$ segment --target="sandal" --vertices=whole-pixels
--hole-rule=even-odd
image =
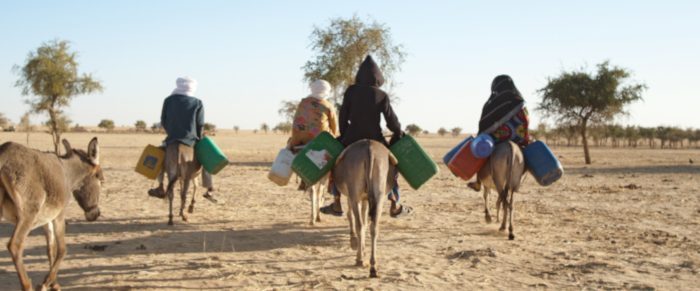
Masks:
[[[400,207],[398,211],[396,212],[392,212],[390,209],[390,216],[393,218],[401,218],[401,217],[409,215],[413,213],[413,208],[409,206],[405,205],[400,205]]]
[[[166,194],[163,189],[159,187],[159,188],[148,189],[148,195],[152,197],[163,199],[165,199],[167,195]]]
[[[343,216],[343,211],[337,211],[333,206],[333,204],[329,204],[329,205],[324,206],[319,209],[321,213],[325,214],[330,215],[341,217]]]
[[[203,195],[204,198],[213,203],[218,203],[218,201],[209,191],[204,194]]]
[[[477,182],[469,182],[467,185],[468,187],[477,192],[481,191],[481,183]]]

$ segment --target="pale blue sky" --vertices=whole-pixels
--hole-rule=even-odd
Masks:
[[[433,131],[442,126],[449,128],[459,126],[470,132],[476,129],[482,104],[488,96],[491,79],[501,73],[511,74],[532,109],[540,100],[535,90],[544,86],[548,76],[587,65],[593,70],[595,64],[605,60],[632,70],[634,79],[648,84],[644,102],[629,107],[632,115],[621,120],[625,124],[682,126],[700,128],[697,81],[700,64],[700,1],[456,1],[53,1],[3,1],[0,5],[0,83],[0,111],[16,122],[27,109],[19,90],[12,85],[18,76],[10,70],[13,65],[23,63],[28,53],[43,42],[57,38],[70,40],[79,57],[82,71],[93,73],[105,86],[103,94],[76,97],[68,112],[75,123],[94,126],[103,118],[111,118],[119,125],[133,125],[139,118],[151,123],[158,121],[163,98],[172,91],[176,76],[189,75],[200,81],[197,96],[204,101],[207,120],[222,128],[257,128],[263,121],[273,125],[281,120],[277,113],[281,101],[302,98],[307,94],[307,86],[302,81],[301,67],[311,56],[309,36],[314,25],[325,26],[332,17],[371,17],[391,27],[395,42],[402,44],[408,55],[402,71],[395,76],[399,84],[393,92],[402,99],[395,109],[403,125],[414,123]],[[533,124],[542,117],[533,111]],[[45,116],[35,116],[34,120],[44,120]]]

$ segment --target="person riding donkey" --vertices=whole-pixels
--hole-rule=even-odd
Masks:
[[[397,116],[394,112],[388,94],[379,88],[384,82],[382,72],[369,54],[359,67],[355,80],[355,84],[348,87],[344,94],[343,102],[340,111],[340,136],[338,140],[346,147],[359,140],[368,139],[379,141],[387,147],[400,139],[404,134]],[[398,184],[398,172],[394,179],[394,186],[389,196],[391,203],[390,216],[395,217],[412,211],[410,207],[399,204],[400,198]],[[340,198],[340,194],[334,186],[330,188],[335,199],[332,203],[321,208],[322,213],[339,216],[343,214]],[[380,123],[383,114],[388,129],[393,133],[390,143],[387,143],[383,135]]]
[[[519,91],[516,87],[511,77],[507,75],[499,75],[492,81],[490,97],[484,105],[479,123],[479,134],[487,133],[491,135],[496,143],[511,140],[517,144],[521,149],[527,146],[531,141],[528,128],[529,124],[528,112],[526,108],[524,99]],[[481,190],[481,183],[477,178],[477,181],[468,183],[469,187],[477,192]]]
[[[319,134],[324,131],[328,132],[335,137],[338,135],[336,111],[335,106],[326,99],[330,94],[332,89],[330,83],[324,80],[316,80],[310,84],[311,94],[301,100],[297,107],[293,120],[292,131],[292,135],[288,141],[287,148],[296,153],[296,147],[305,145],[312,140]],[[300,190],[304,190],[312,185],[304,185],[303,180],[300,186]]]
[[[166,132],[167,136],[162,146],[164,148],[168,145],[174,143],[181,143],[193,147],[197,142],[203,138],[204,118],[204,109],[202,101],[192,96],[196,90],[198,84],[196,80],[188,77],[181,77],[176,79],[176,86],[171,95],[164,100],[161,117],[161,124]],[[212,178],[211,174],[204,170],[202,172],[202,186],[208,190],[203,196],[213,202],[217,202],[213,194],[214,190]],[[163,181],[165,171],[161,171],[157,178],[159,183],[158,187],[149,190],[148,195],[159,198],[165,198],[166,194]]]

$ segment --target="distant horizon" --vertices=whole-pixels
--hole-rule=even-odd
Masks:
[[[4,43],[0,57],[0,94],[3,106],[0,111],[15,124],[27,110],[26,99],[14,85],[19,76],[11,70],[14,65],[22,65],[29,53],[45,42],[55,39],[68,40],[77,53],[81,72],[93,74],[105,87],[104,93],[76,97],[66,112],[74,125],[95,126],[103,119],[110,119],[120,126],[132,126],[139,119],[150,125],[159,121],[162,102],[174,87],[175,78],[186,74],[199,80],[199,91],[194,95],[204,100],[206,120],[220,128],[257,129],[263,122],[273,127],[284,119],[276,113],[283,100],[299,100],[309,94],[301,68],[312,55],[309,37],[314,26],[325,27],[331,18],[357,16],[364,20],[373,19],[390,28],[394,42],[403,46],[408,55],[401,71],[395,74],[396,87],[390,91],[401,100],[394,106],[403,127],[413,123],[432,132],[440,128],[462,127],[465,132],[476,132],[481,107],[488,96],[491,79],[498,74],[510,74],[525,98],[532,118],[531,129],[544,119],[535,109],[540,99],[537,90],[545,85],[547,79],[562,72],[585,67],[592,72],[597,64],[607,60],[632,72],[632,81],[645,83],[649,89],[642,94],[644,100],[628,107],[630,115],[617,118],[616,123],[626,125],[700,128],[697,112],[695,69],[700,67],[700,38],[692,37],[700,28],[700,20],[696,16],[700,4],[692,1],[674,1],[670,3],[620,1],[612,3],[597,1],[582,3],[547,2],[535,4],[516,2],[470,4],[457,1],[438,1],[427,4],[421,1],[383,2],[357,1],[350,3],[305,2],[304,6],[283,1],[256,3],[216,1],[134,1],[112,2],[71,1],[56,3],[46,0],[5,3],[9,16],[0,19],[0,35]],[[37,124],[46,120],[46,116],[32,115],[32,123]]]

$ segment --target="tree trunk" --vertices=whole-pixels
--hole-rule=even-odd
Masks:
[[[58,119],[55,109],[51,108],[49,110],[50,122],[49,120],[50,127],[49,129],[52,136],[54,146],[54,150],[57,155],[59,155],[60,131],[59,133],[57,117]]]
[[[581,125],[581,134],[584,151],[585,163],[587,164],[591,164],[591,160],[590,155],[588,142],[587,135],[587,122],[584,120]]]

